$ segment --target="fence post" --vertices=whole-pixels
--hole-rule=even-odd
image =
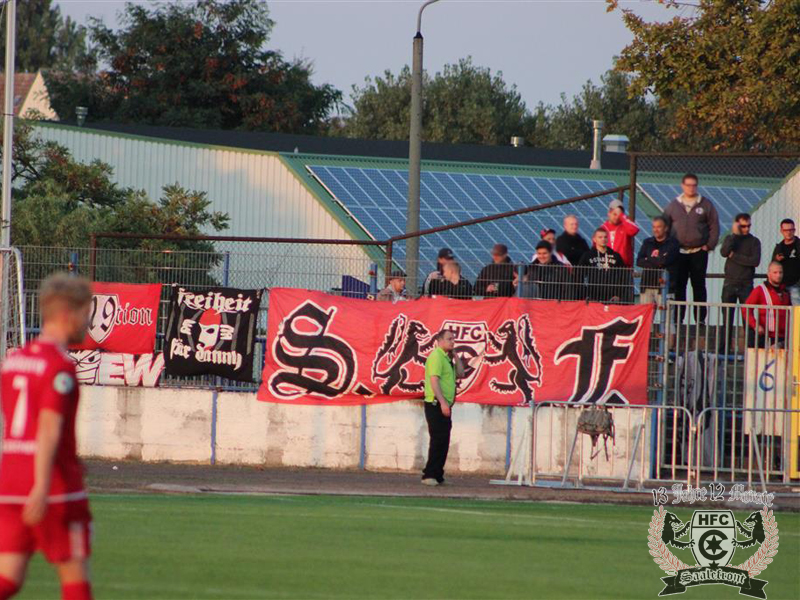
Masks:
[[[392,270],[393,256],[393,243],[390,239],[387,243],[386,257],[385,268],[385,280],[384,285],[388,285]]]
[[[523,290],[524,287],[523,282],[523,278],[525,270],[525,264],[517,264],[517,273],[518,277],[517,282],[517,297],[522,298],[524,297]]]
[[[378,268],[376,263],[371,263],[370,268],[370,294],[374,295],[378,293],[377,274],[377,268]]]
[[[362,403],[361,408],[360,438],[359,455],[359,470],[365,470],[366,452],[366,440],[367,418],[367,405]]]
[[[230,252],[226,251],[225,253],[223,267],[223,284],[226,288],[229,284],[230,266]]]
[[[97,251],[97,238],[95,234],[91,234],[90,239],[90,278],[93,282],[96,278]]]
[[[507,414],[506,453],[505,468],[508,473],[511,462],[512,440],[513,430],[512,432],[513,422],[513,410],[512,406],[507,406]]]
[[[68,265],[68,271],[71,276],[79,276],[78,268],[78,264],[79,258],[78,252],[70,252],[70,259]]]
[[[210,444],[211,444],[210,453],[210,464],[215,466],[216,462],[217,419],[218,411],[218,398],[219,392],[215,388],[212,392],[211,421]]]
[[[630,178],[629,201],[629,206],[628,215],[631,220],[635,220],[636,206],[636,195],[637,173],[637,154],[630,154]]]

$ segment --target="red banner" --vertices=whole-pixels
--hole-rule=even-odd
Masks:
[[[72,350],[93,350],[100,349],[110,352],[133,354],[149,354],[154,351],[158,312],[162,284],[145,284],[147,285],[92,282],[93,295],[90,327],[86,337],[82,343],[72,346]]]
[[[424,361],[433,346],[432,336],[442,328],[455,331],[456,350],[466,365],[466,376],[459,381],[457,400],[502,406],[544,401],[646,404],[648,347],[654,309],[651,305],[615,306],[590,303],[544,301],[509,298],[470,301],[426,298],[396,304],[344,298],[319,292],[290,289],[274,289],[270,292],[267,348],[259,400],[284,403],[344,405],[383,402],[423,397]]]

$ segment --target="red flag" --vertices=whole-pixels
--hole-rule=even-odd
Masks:
[[[70,348],[74,350],[93,350],[97,349],[128,354],[149,354],[154,351],[159,303],[161,294],[161,284],[129,284],[92,282],[93,295],[89,331],[83,342]]]
[[[395,304],[344,298],[319,292],[290,289],[273,289],[270,293],[268,331],[264,371],[258,398],[265,401],[305,404],[363,404],[423,397],[424,362],[433,345],[432,336],[442,328],[455,331],[456,350],[466,366],[466,376],[459,381],[457,401],[510,405],[543,401],[647,404],[647,355],[654,308],[650,305],[624,306],[502,298],[473,301],[427,298]]]

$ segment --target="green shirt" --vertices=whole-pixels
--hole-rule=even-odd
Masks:
[[[428,356],[425,365],[425,402],[437,403],[433,388],[431,384],[431,377],[435,376],[439,377],[439,383],[442,394],[450,406],[454,404],[456,389],[455,367],[452,360],[448,356],[440,347],[436,347]]]

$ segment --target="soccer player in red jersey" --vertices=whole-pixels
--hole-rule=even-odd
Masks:
[[[75,425],[79,394],[74,364],[66,353],[67,344],[80,342],[86,334],[92,295],[89,282],[58,273],[46,279],[40,288],[41,335],[23,348],[10,353],[0,368],[0,400],[3,412],[3,439],[0,466],[0,600],[7,600],[21,588],[27,566],[33,552],[40,550],[57,571],[64,600],[91,600],[88,570],[91,519],[80,462],[77,456]]]

